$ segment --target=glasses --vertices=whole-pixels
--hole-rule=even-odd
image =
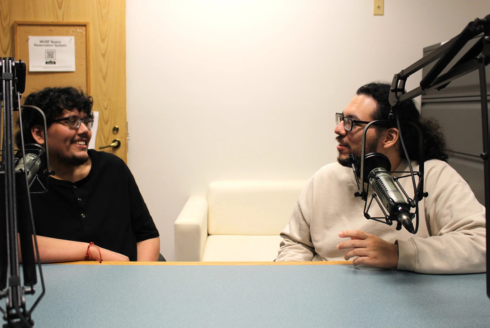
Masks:
[[[353,128],[355,124],[364,124],[371,123],[367,121],[353,120],[352,118],[346,117],[342,114],[344,113],[336,113],[336,122],[337,126],[340,122],[343,122],[344,124],[344,129],[348,132],[352,131]]]
[[[83,119],[77,116],[70,116],[68,117],[54,120],[51,122],[58,122],[63,124],[65,124],[61,122],[66,122],[66,124],[70,129],[77,130],[80,126],[82,121],[87,128],[87,129],[91,130],[93,126],[93,122],[94,122],[93,118],[87,117],[83,118]]]

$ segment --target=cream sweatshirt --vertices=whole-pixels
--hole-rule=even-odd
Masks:
[[[394,225],[390,226],[365,218],[363,212],[365,203],[360,197],[353,197],[357,189],[352,170],[337,163],[328,164],[316,172],[302,192],[288,224],[281,234],[283,238],[276,261],[344,260],[345,250],[338,250],[335,246],[346,239],[338,237],[338,233],[344,230],[358,230],[375,235],[389,242],[399,241],[399,260],[397,269],[434,274],[448,274],[482,272],[486,271],[485,248],[485,208],[478,202],[466,181],[451,167],[445,162],[437,160],[430,160],[425,163],[425,173],[424,190],[428,192],[428,197],[419,202],[419,228],[417,234],[413,235],[404,229],[397,231]],[[413,198],[413,186],[410,178],[404,178],[399,180],[406,192]],[[380,207],[374,201],[369,213],[373,217],[383,217]],[[396,171],[408,171],[407,161],[403,161]],[[414,171],[418,171],[419,167],[416,162],[412,162]]]

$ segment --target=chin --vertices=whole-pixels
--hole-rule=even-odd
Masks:
[[[88,161],[89,159],[89,155],[87,154],[83,154],[85,155],[78,156],[74,156],[72,157],[74,162],[78,162],[78,163],[82,164]]]
[[[350,166],[348,162],[348,156],[344,157],[339,156],[337,159],[338,163],[343,166],[347,167],[351,167]]]
[[[60,158],[59,159],[60,163],[63,163],[64,165],[73,166],[79,166],[87,162],[89,158],[88,154],[83,154],[85,155],[77,155],[79,156],[74,155],[66,157]]]

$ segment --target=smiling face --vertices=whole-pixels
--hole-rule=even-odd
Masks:
[[[75,130],[69,128],[66,121],[64,122],[53,122],[48,129],[48,137],[49,155],[50,161],[55,165],[78,166],[84,164],[89,159],[88,152],[88,147],[92,134],[91,130],[88,129],[82,121],[79,128]],[[75,115],[83,119],[87,116],[84,112],[80,112],[76,109],[70,111],[65,109],[64,109],[61,115],[55,118],[59,119]]]
[[[361,156],[362,139],[363,129],[366,124],[354,124],[352,131],[346,131],[344,127],[344,123],[340,122],[335,128],[334,131],[337,135],[336,139],[340,145],[336,146],[339,153],[338,158],[339,163],[344,166],[348,166],[347,161],[349,154],[353,154],[359,157]],[[346,107],[343,112],[344,117],[348,117],[354,120],[367,121],[372,121],[377,105],[376,101],[371,97],[364,95],[356,95]],[[378,148],[379,138],[378,131],[373,127],[368,130],[366,137],[366,148],[365,153],[376,152]]]

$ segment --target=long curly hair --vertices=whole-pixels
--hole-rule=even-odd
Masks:
[[[27,96],[23,105],[33,105],[38,107],[45,113],[48,129],[53,121],[62,114],[64,109],[71,111],[76,109],[81,112],[83,112],[89,117],[93,116],[92,111],[93,101],[92,97],[84,94],[82,90],[78,90],[72,87],[48,87],[40,91],[32,93]],[[42,115],[36,110],[28,108],[24,108],[22,112],[23,134],[25,143],[35,143],[31,133],[31,128],[37,125],[44,126],[44,121]],[[21,147],[20,131],[16,134],[15,141],[18,147]]]
[[[413,100],[409,100],[396,105],[393,109],[397,114],[399,118],[403,140],[410,160],[420,161],[419,139],[419,135],[416,128],[411,124],[414,124],[421,129],[423,137],[423,161],[434,159],[438,159],[447,162],[448,156],[445,139],[440,129],[440,125],[433,121],[422,117],[417,109]],[[374,99],[377,103],[377,109],[373,118],[375,120],[388,120],[391,107],[389,101],[390,85],[385,83],[372,82],[361,87],[357,90],[357,95],[365,95]],[[401,158],[406,158],[405,154],[400,148]]]

